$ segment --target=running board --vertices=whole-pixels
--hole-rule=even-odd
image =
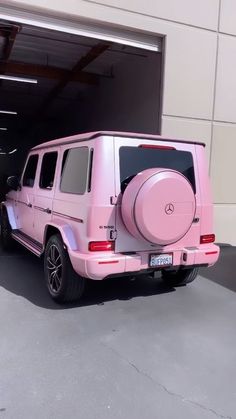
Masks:
[[[38,242],[34,240],[19,230],[13,230],[11,234],[12,238],[21,244],[26,248],[39,257],[42,255],[43,251],[43,246]]]

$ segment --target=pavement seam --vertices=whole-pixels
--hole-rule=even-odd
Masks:
[[[191,404],[196,407],[200,408],[204,410],[212,413],[219,418],[224,419],[233,419],[233,417],[232,416],[228,416],[222,415],[218,413],[213,409],[206,406],[202,404],[186,398],[180,394],[171,391],[165,386],[161,383],[157,381],[151,376],[147,373],[139,369],[137,366],[122,355],[116,350],[105,342],[100,341],[101,344],[113,352],[117,356],[124,361],[130,366],[139,374],[145,377],[151,381],[168,394],[177,398],[184,402]]]

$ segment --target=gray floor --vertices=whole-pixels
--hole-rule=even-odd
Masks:
[[[16,251],[12,256],[0,255],[0,419],[45,419],[50,418],[111,419],[175,419],[236,418],[236,285],[235,266],[236,248],[228,247],[223,249],[220,263],[214,269],[201,271],[201,275],[191,286],[172,289],[166,288],[160,279],[129,282],[123,280],[94,284],[83,304],[63,307],[54,304],[47,295],[42,276],[42,265],[38,259],[24,251]]]

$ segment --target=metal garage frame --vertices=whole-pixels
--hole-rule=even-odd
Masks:
[[[121,44],[156,52],[162,52],[162,38],[160,37],[137,33],[114,28],[104,27],[94,23],[87,24],[67,19],[62,19],[37,13],[30,12],[13,7],[5,6],[0,6],[0,19],[11,22],[20,23],[42,28],[88,37]]]

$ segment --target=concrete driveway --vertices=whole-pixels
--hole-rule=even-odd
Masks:
[[[197,280],[187,287],[167,288],[159,278],[133,281],[119,280],[94,284],[89,294],[81,304],[60,307],[50,300],[43,281],[42,263],[35,257],[22,250],[16,251],[11,256],[0,253],[0,419],[67,419],[71,418],[88,419],[193,419],[236,418],[236,277],[235,270],[236,248],[224,247],[219,265],[209,270],[203,270]]]

